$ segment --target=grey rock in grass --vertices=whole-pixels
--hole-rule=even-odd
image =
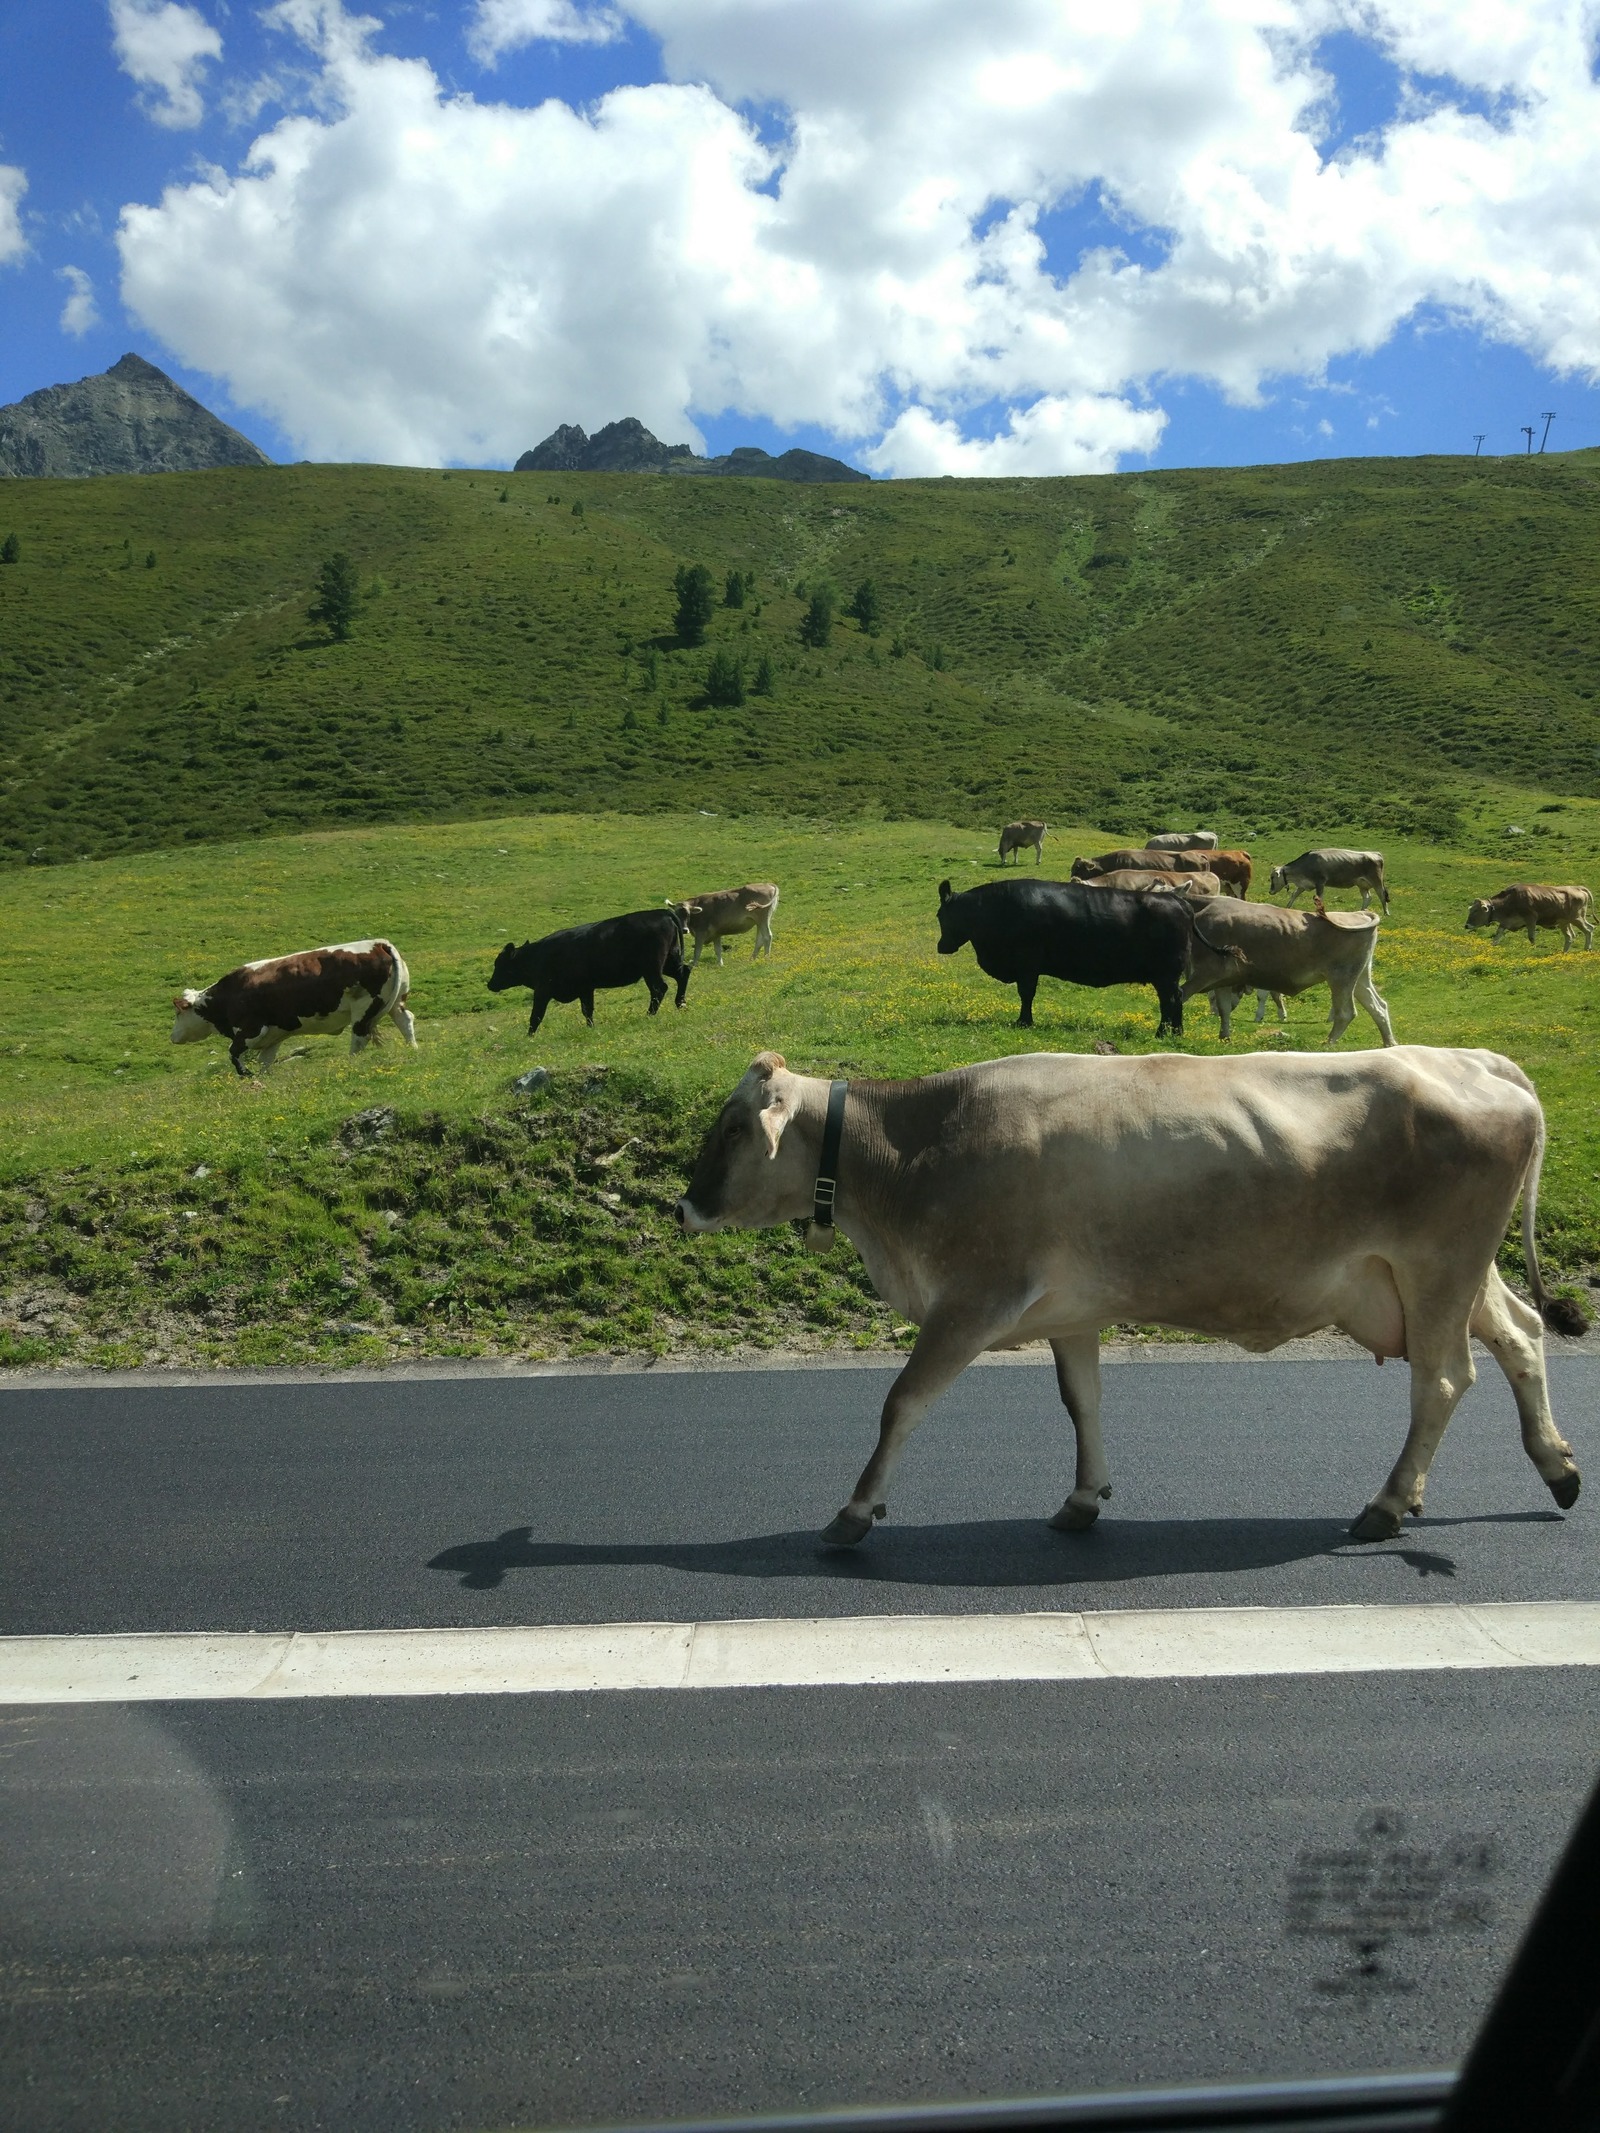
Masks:
[[[266,466],[272,463],[256,445],[223,422],[150,362],[129,352],[106,372],[69,384],[46,387],[0,409],[0,477],[84,477],[115,474],[190,471],[226,466]]]
[[[382,1106],[368,1109],[347,1119],[340,1125],[338,1137],[345,1147],[356,1150],[372,1147],[388,1137],[397,1123],[397,1113],[392,1107]]]
[[[548,1086],[552,1078],[550,1070],[542,1066],[535,1066],[514,1078],[512,1085],[515,1089],[528,1093],[536,1092]]]

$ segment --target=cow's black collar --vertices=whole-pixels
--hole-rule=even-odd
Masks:
[[[811,1218],[796,1224],[809,1248],[819,1251],[830,1250],[834,1237],[834,1213],[845,1101],[848,1088],[847,1080],[836,1079],[831,1082]]]

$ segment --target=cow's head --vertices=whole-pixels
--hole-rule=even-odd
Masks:
[[[1070,879],[1077,881],[1084,881],[1095,877],[1100,871],[1094,861],[1081,856],[1073,861],[1070,872]]]
[[[1281,865],[1272,867],[1269,878],[1269,893],[1277,893],[1287,886],[1287,867]]]
[[[529,951],[535,944],[525,942],[520,949],[509,941],[500,952],[493,969],[486,982],[489,990],[499,993],[514,986],[531,985],[533,981]]]
[[[1466,929],[1476,930],[1493,924],[1495,916],[1490,900],[1480,898],[1472,901],[1466,919]]]
[[[940,935],[937,952],[943,955],[953,954],[971,940],[972,909],[967,892],[955,893],[950,880],[946,879],[939,883],[939,915]]]
[[[203,997],[202,991],[186,988],[173,995],[175,1018],[171,1036],[171,1043],[182,1044],[210,1037],[216,1034],[215,1026],[199,1012],[199,1003]]]
[[[700,1149],[685,1195],[675,1205],[678,1226],[691,1234],[718,1230],[765,1228],[809,1214],[814,1201],[815,1153],[785,1135],[799,1102],[800,1082],[778,1053],[760,1053],[726,1102]]]

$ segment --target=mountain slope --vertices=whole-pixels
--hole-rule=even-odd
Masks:
[[[1600,454],[1529,459],[1365,461],[1060,480],[812,485],[591,474],[528,478],[376,468],[281,467],[86,483],[26,482],[0,492],[21,559],[0,567],[0,857],[54,859],[278,828],[590,807],[890,815],[988,824],[1018,812],[1097,819],[1123,832],[1204,815],[1235,832],[1349,823],[1445,835],[1500,782],[1567,795],[1600,792],[1595,650],[1600,634]],[[703,648],[673,642],[673,574],[686,561],[756,581],[744,607],[719,607]],[[337,547],[354,555],[367,591],[350,640],[336,645],[304,618],[317,565]],[[798,637],[810,589],[829,578],[846,596],[870,576],[884,619],[875,638],[843,619],[821,650]],[[776,693],[717,708],[703,700],[713,650],[772,665]]]
[[[73,383],[44,388],[0,409],[0,477],[78,477],[196,470],[224,466],[264,466],[272,464],[259,448],[220,420],[155,366],[130,352],[107,371]]]

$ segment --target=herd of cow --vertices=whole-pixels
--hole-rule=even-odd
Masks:
[[[796,1224],[818,1251],[844,1230],[884,1300],[920,1328],[911,1356],[886,1397],[877,1448],[823,1539],[852,1547],[885,1515],[888,1477],[907,1437],[936,1397],[982,1352],[1047,1340],[1077,1443],[1075,1484],[1050,1524],[1069,1532],[1091,1528],[1112,1488],[1100,1424],[1099,1335],[1107,1325],[1150,1322],[1264,1351],[1333,1325],[1375,1355],[1410,1361],[1410,1426],[1398,1462],[1351,1529],[1358,1541],[1386,1540],[1421,1509],[1428,1471],[1452,1412],[1475,1375],[1470,1343],[1481,1340],[1509,1380],[1527,1457],[1563,1509],[1577,1501],[1580,1473],[1550,1411],[1542,1328],[1581,1334],[1585,1313],[1545,1287],[1534,1239],[1546,1124],[1534,1087],[1514,1062],[1487,1051],[1398,1045],[1371,970],[1380,913],[1390,906],[1381,853],[1314,849],[1270,873],[1287,905],[1250,904],[1251,859],[1199,831],[1074,862],[1069,882],[1032,875],[939,892],[939,953],[971,945],[983,971],[1018,990],[1024,1028],[1042,975],[1091,986],[1150,984],[1167,1033],[1182,1034],[1184,1001],[1209,994],[1228,1037],[1232,1010],[1253,989],[1259,1005],[1327,982],[1333,994],[1331,1044],[1364,1006],[1385,1049],[1348,1057],[1025,1054],[894,1083],[791,1073],[780,1053],[760,1053],[708,1132],[675,1218],[685,1234]],[[386,1016],[414,1044],[405,960],[387,940],[366,940],[248,964],[175,999],[174,1043],[222,1033],[238,1073],[251,1053],[265,1069],[290,1034],[348,1031],[360,1051]],[[644,982],[655,1015],[673,980],[679,1007],[703,948],[748,930],[770,955],[777,886],[759,883],[505,945],[487,981],[491,991],[528,987],[535,1031],[551,1002],[578,1001],[592,1023],[595,991]],[[1588,890],[1520,885],[1471,905],[1468,928],[1559,930],[1594,939]],[[1519,1198],[1530,1307],[1498,1275],[1496,1255]],[[1041,865],[1045,823],[1017,822],[1001,832],[1000,860],[1031,847]],[[1332,888],[1360,889],[1361,911],[1328,911]],[[1216,1221],[1221,1206],[1249,1210],[1249,1220]]]

